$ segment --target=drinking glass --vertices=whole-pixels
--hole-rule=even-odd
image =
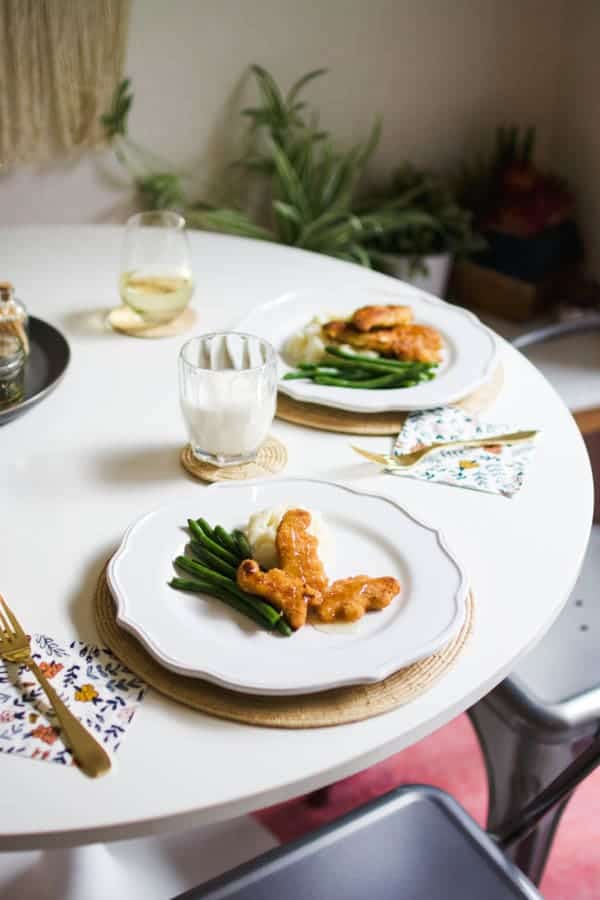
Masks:
[[[194,457],[221,467],[248,462],[255,459],[259,448],[267,436],[275,414],[277,386],[277,356],[272,346],[261,338],[243,333],[230,332],[200,335],[187,341],[181,349],[179,357],[179,384],[181,405]]]
[[[158,210],[136,214],[127,221],[122,250],[120,274],[120,291],[122,302],[136,312],[148,324],[156,325],[170,322],[186,308],[192,296],[194,288],[190,259],[190,248],[184,218],[173,211]]]

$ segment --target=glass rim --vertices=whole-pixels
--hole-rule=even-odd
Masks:
[[[277,362],[278,353],[271,343],[257,335],[236,331],[220,331],[205,333],[191,337],[183,344],[179,352],[179,360],[182,364],[195,371],[208,373],[212,375],[220,375],[226,373],[236,372],[240,374],[260,371]],[[217,338],[225,338],[235,336],[258,341],[266,351],[266,359],[262,364],[240,369],[229,368],[225,369],[211,369],[196,365],[187,360],[184,355],[187,348],[195,341]]]
[[[157,209],[155,210],[147,210],[136,213],[128,218],[125,224],[126,228],[136,225],[152,224],[150,221],[144,222],[145,219],[151,219],[151,217],[170,219],[169,223],[165,222],[165,227],[169,227],[180,231],[185,229],[186,225],[186,220],[182,215],[173,210],[165,209]]]

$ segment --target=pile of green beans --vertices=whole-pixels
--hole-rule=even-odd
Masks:
[[[260,598],[245,592],[238,586],[236,578],[237,569],[242,560],[252,558],[251,549],[243,532],[236,530],[229,532],[219,525],[213,528],[203,518],[195,520],[188,518],[188,527],[191,539],[189,545],[192,556],[179,555],[173,562],[175,568],[192,577],[174,577],[169,583],[171,587],[179,590],[207,594],[220,600],[268,630],[274,630],[285,636],[290,636],[292,631],[281,612]]]
[[[325,347],[329,358],[320,364],[308,363],[300,363],[296,369],[283,376],[284,380],[307,379],[317,384],[358,389],[386,389],[410,387],[435,378],[437,363],[424,363],[412,361],[403,361],[381,357],[372,357],[359,354],[332,345]]]

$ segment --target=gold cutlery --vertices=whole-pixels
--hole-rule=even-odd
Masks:
[[[539,431],[521,431],[499,435],[490,435],[485,437],[442,442],[436,443],[422,447],[412,452],[396,455],[388,455],[376,454],[352,445],[352,449],[359,454],[373,462],[379,463],[387,467],[409,468],[415,465],[431,452],[448,448],[467,448],[508,444],[530,441],[537,435]]]
[[[74,715],[70,711],[55,691],[31,655],[30,640],[0,593],[0,657],[11,663],[26,665],[34,674],[45,693],[53,708],[61,727],[62,732],[82,771],[90,777],[97,777],[106,773],[111,767],[111,762],[107,753]]]

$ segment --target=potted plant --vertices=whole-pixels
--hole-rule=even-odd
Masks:
[[[458,300],[516,320],[526,320],[555,300],[573,292],[573,285],[579,285],[579,269],[583,256],[583,246],[575,218],[573,194],[565,180],[555,173],[541,168],[535,161],[535,131],[533,127],[522,130],[515,126],[498,128],[491,152],[483,153],[464,164],[457,175],[456,186],[462,202],[473,212],[476,224],[486,239],[486,249],[467,264],[456,267],[453,276],[453,292]]]
[[[325,70],[316,70],[303,76],[284,94],[265,68],[255,65],[251,68],[261,93],[259,105],[242,111],[250,120],[253,140],[246,155],[234,164],[245,169],[249,176],[262,178],[267,199],[267,216],[259,219],[243,209],[210,206],[204,203],[183,204],[183,211],[190,226],[241,236],[278,242],[333,256],[367,266],[371,265],[370,241],[411,225],[428,224],[431,220],[427,213],[389,199],[379,204],[361,204],[357,198],[357,187],[380,137],[381,123],[376,121],[368,138],[346,150],[339,150],[300,96],[306,85]],[[132,174],[143,205],[158,208],[165,204],[182,203],[183,193],[181,177],[162,168],[149,172],[147,164],[149,157],[127,135],[127,119],[132,101],[129,82],[124,82],[116,96],[113,107],[103,118],[106,131],[120,160]]]
[[[384,194],[397,209],[406,208],[422,214],[423,218],[419,220],[413,215],[395,229],[370,241],[369,248],[376,264],[386,272],[437,296],[444,296],[453,260],[482,249],[485,245],[481,237],[472,228],[472,214],[458,203],[447,180],[441,176],[406,163],[396,172]]]

